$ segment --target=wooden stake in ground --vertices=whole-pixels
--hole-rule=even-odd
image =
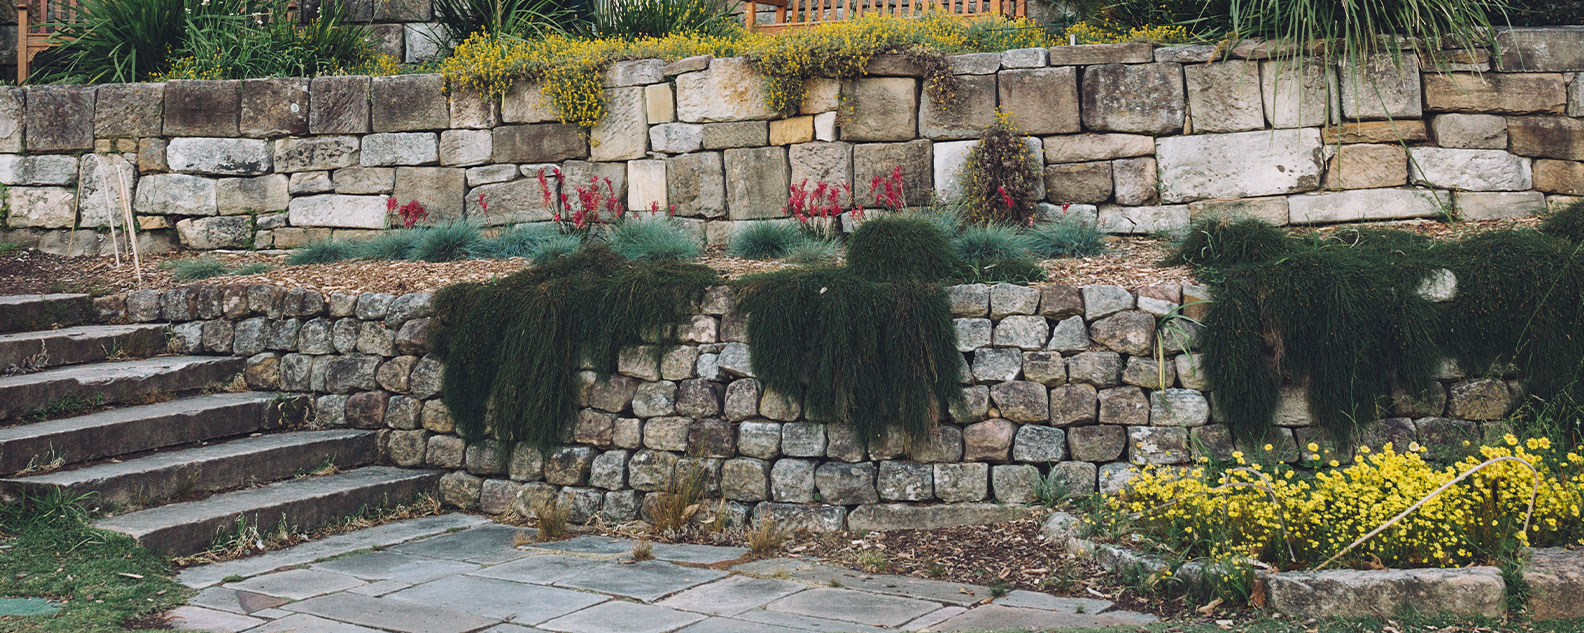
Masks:
[[[118,168],[115,168],[123,211],[123,218],[129,243],[129,249],[132,254],[136,284],[141,287],[143,283],[139,250],[136,240],[136,222],[131,209],[124,172]]]

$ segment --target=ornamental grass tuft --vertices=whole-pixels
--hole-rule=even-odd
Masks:
[[[696,258],[700,253],[698,242],[682,228],[679,222],[672,218],[660,216],[656,217],[632,217],[615,224],[606,237],[610,250],[617,255],[630,261],[658,262],[663,261],[678,261]]]
[[[748,259],[760,260],[777,259],[787,255],[790,250],[805,239],[804,230],[794,225],[783,222],[760,221],[751,223],[735,232],[728,246],[727,252],[733,256]]]
[[[413,245],[410,254],[410,258],[430,262],[447,262],[467,259],[472,251],[477,248],[482,239],[480,227],[470,221],[457,219],[447,221],[423,230]]]
[[[286,260],[289,265],[323,264],[357,258],[357,247],[353,242],[325,240],[311,242],[295,250]]]
[[[1095,257],[1106,251],[1105,234],[1093,223],[1070,217],[1063,217],[1049,221],[1037,223],[1028,233],[1031,244],[1031,249],[1035,256],[1046,259],[1077,257]]]

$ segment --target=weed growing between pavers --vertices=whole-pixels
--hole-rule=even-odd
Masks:
[[[1380,418],[1381,408],[1395,389],[1413,395],[1432,385],[1442,358],[1452,358],[1472,377],[1517,375],[1526,381],[1530,408],[1572,425],[1561,433],[1576,443],[1584,370],[1584,346],[1576,327],[1584,320],[1584,245],[1528,229],[1490,231],[1442,244],[1402,231],[1347,229],[1320,236],[1297,237],[1253,220],[1232,221],[1213,219],[1196,223],[1167,263],[1191,264],[1214,289],[1202,343],[1206,375],[1216,391],[1220,416],[1241,439],[1259,441],[1271,427],[1283,383],[1305,387],[1310,409],[1321,426],[1346,445],[1360,424]],[[1450,301],[1436,304],[1420,294],[1441,267],[1456,276],[1456,293]]]
[[[667,344],[667,330],[690,315],[706,287],[718,282],[718,273],[701,265],[677,262],[627,262],[595,243],[576,252],[491,282],[452,285],[435,294],[434,303],[439,326],[433,342],[435,352],[445,363],[441,394],[463,437],[472,442],[490,435],[504,442],[526,441],[543,449],[565,440],[579,406],[577,371],[585,358],[602,378],[613,374],[621,348],[646,343]]]
[[[87,513],[75,500],[56,492],[26,498],[0,506],[0,575],[0,596],[49,598],[58,601],[62,609],[52,615],[0,617],[0,630],[19,633],[95,633],[157,627],[150,617],[181,604],[191,591],[170,579],[170,564],[125,536],[97,530],[89,525]]]
[[[905,218],[878,218],[864,223],[852,237],[847,266],[783,270],[742,279],[739,305],[747,318],[753,371],[769,389],[786,394],[804,393],[805,416],[812,420],[853,426],[863,440],[877,440],[886,429],[895,429],[915,439],[924,436],[941,416],[944,406],[961,401],[962,354],[958,352],[949,304],[936,284],[962,275],[966,266],[954,257],[939,230],[922,220]]]

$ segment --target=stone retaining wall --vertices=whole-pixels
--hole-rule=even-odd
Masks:
[[[1069,492],[1116,491],[1139,465],[1184,464],[1205,453],[1227,459],[1234,448],[1227,428],[1217,423],[1193,347],[1198,332],[1168,326],[1157,332],[1157,319],[1184,304],[1191,317],[1203,310],[1204,288],[1166,283],[1131,291],[1115,286],[972,285],[949,287],[959,345],[969,362],[962,380],[967,406],[941,423],[926,442],[909,448],[896,437],[867,447],[847,428],[804,420],[799,394],[768,393],[752,375],[743,319],[728,288],[712,289],[680,332],[683,343],[656,360],[639,347],[622,353],[618,372],[604,382],[582,373],[583,401],[572,442],[544,456],[526,445],[465,444],[438,397],[442,367],[427,351],[430,295],[332,294],[270,286],[190,286],[168,291],[146,290],[98,300],[105,320],[174,322],[170,343],[175,352],[232,354],[248,357],[245,379],[250,388],[312,394],[318,426],[382,429],[381,451],[395,465],[447,469],[442,492],[447,503],[497,513],[526,507],[536,495],[561,494],[579,521],[598,515],[612,522],[633,519],[680,466],[706,469],[711,496],[723,496],[734,515],[767,514],[789,526],[822,530],[915,525],[919,518],[903,509],[946,502],[968,512],[1003,512],[1036,500],[1040,480],[1053,474]],[[1452,447],[1506,430],[1498,422],[1520,397],[1516,383],[1463,377],[1448,368],[1429,402],[1398,401],[1390,418],[1367,425],[1362,440],[1376,447],[1387,441]],[[1300,393],[1288,393],[1266,448],[1243,447],[1254,458],[1294,461],[1308,442],[1326,443]]]
[[[920,69],[896,57],[876,58],[866,79],[812,79],[799,114],[781,119],[766,106],[760,79],[743,59],[627,60],[611,67],[606,82],[607,114],[588,138],[557,119],[536,86],[521,84],[500,100],[451,89],[439,74],[10,88],[0,95],[0,176],[9,212],[0,238],[56,251],[96,252],[105,242],[66,229],[102,227],[121,201],[119,186],[98,174],[123,173],[149,248],[285,248],[328,236],[356,237],[393,225],[386,198],[422,201],[433,220],[467,217],[490,227],[551,219],[536,176],[559,167],[569,182],[557,194],[599,177],[634,210],[669,206],[703,241],[721,245],[739,221],[782,218],[790,184],[855,182],[862,201],[872,177],[902,167],[910,206],[952,193],[967,153],[998,108],[1015,119],[1045,163],[1044,215],[1075,214],[1117,234],[1179,229],[1196,215],[1236,210],[1285,225],[1437,216],[1454,211],[1467,219],[1529,215],[1584,193],[1584,88],[1584,30],[1532,29],[1502,33],[1503,53],[1495,62],[1479,51],[1462,55],[1450,74],[1430,73],[1413,54],[1354,74],[1334,68],[1263,60],[1259,47],[1240,47],[1225,61],[1210,46],[1092,45],[960,55],[949,60],[961,83],[950,107],[938,107],[921,89]]]

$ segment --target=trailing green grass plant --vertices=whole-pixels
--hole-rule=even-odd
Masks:
[[[1021,230],[1013,226],[1003,224],[970,225],[948,240],[959,259],[972,263],[991,262],[1002,260],[1014,260],[1030,258],[1033,241]]]
[[[788,248],[783,257],[788,262],[800,265],[811,265],[831,263],[840,255],[840,245],[836,240],[828,238],[806,237]]]
[[[1547,216],[1539,228],[1541,232],[1576,243],[1584,242],[1584,202],[1575,202]]]
[[[225,264],[209,256],[204,256],[195,258],[176,260],[172,260],[166,263],[166,267],[171,270],[173,278],[178,281],[191,281],[221,276],[227,274],[229,270]]]
[[[971,267],[957,258],[945,236],[934,222],[913,216],[887,215],[868,219],[854,231],[849,241],[847,267],[861,276],[879,281],[907,281],[923,283],[939,283],[973,277]]]
[[[1220,268],[1233,267],[1275,259],[1289,250],[1292,241],[1287,232],[1260,220],[1251,218],[1229,218],[1211,217],[1193,223],[1186,234],[1176,245],[1172,253],[1162,263],[1166,265]]]
[[[688,316],[705,288],[719,280],[714,270],[696,264],[675,262],[633,262],[622,259],[600,244],[592,244],[575,252],[556,257],[534,267],[485,284],[467,283],[445,287],[434,296],[439,328],[433,340],[434,351],[445,363],[441,394],[463,437],[473,441],[490,435],[504,442],[524,441],[543,449],[566,439],[579,405],[580,363],[587,358],[597,369],[585,378],[608,377],[615,369],[617,351],[625,346],[668,341],[659,333]]]
[[[242,276],[260,274],[274,270],[274,265],[266,262],[255,262],[241,266],[230,272],[231,275]]]
[[[356,242],[354,250],[357,258],[361,259],[384,260],[394,261],[412,259],[418,243],[423,237],[426,228],[405,228],[385,231],[372,238]]]
[[[1105,235],[1094,223],[1086,222],[1076,218],[1065,217],[1038,223],[1028,231],[1028,235],[1031,245],[1031,250],[1035,256],[1046,259],[1077,257],[1092,257],[1102,254],[1105,250]]]
[[[677,261],[696,258],[699,254],[699,246],[693,237],[683,230],[678,221],[664,216],[654,217],[632,217],[615,224],[606,237],[610,250],[619,256],[630,261]]]

